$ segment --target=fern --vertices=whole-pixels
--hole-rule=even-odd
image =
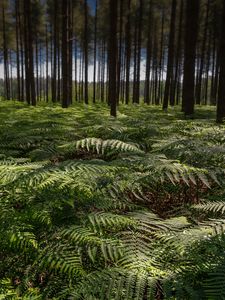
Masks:
[[[222,201],[208,202],[205,201],[200,204],[194,206],[195,209],[201,210],[207,212],[219,213],[224,214],[225,210],[225,202]]]
[[[224,209],[223,196],[225,192],[224,177],[224,130],[202,120],[190,121],[182,119],[180,114],[175,111],[166,115],[157,108],[121,106],[117,121],[108,117],[108,109],[101,106],[88,108],[89,119],[85,108],[79,105],[69,108],[67,112],[58,107],[38,107],[32,110],[21,103],[16,111],[10,101],[6,104],[1,102],[0,137],[0,237],[0,294],[3,299],[110,299],[167,299],[216,299],[224,294]],[[4,112],[6,108],[13,116]]]

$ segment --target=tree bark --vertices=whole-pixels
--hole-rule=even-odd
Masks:
[[[110,31],[108,48],[109,70],[109,85],[108,89],[109,97],[110,108],[111,106],[110,112],[111,116],[116,117],[117,113],[117,93],[116,95],[117,87],[117,82],[116,84],[117,78],[116,66],[117,62],[117,4],[118,0],[110,0]]]
[[[63,0],[62,3],[62,26],[61,30],[62,34],[62,51],[61,49],[62,55],[61,63],[62,67],[62,105],[63,109],[68,107],[70,102],[69,99],[69,0]]]
[[[199,13],[200,1],[192,0],[187,0],[186,5],[186,14],[185,37],[184,60],[184,67],[183,90],[183,103],[184,111],[185,115],[193,115],[194,111],[195,95],[194,91],[195,85],[195,67],[196,49],[198,29],[198,23]]]
[[[163,110],[167,110],[168,106],[170,91],[173,79],[174,59],[174,52],[175,34],[176,14],[177,0],[173,0],[172,3],[171,13],[170,28],[169,42],[168,51],[167,70],[166,78],[164,95],[163,104]],[[174,104],[174,100],[173,102],[171,98],[171,104]]]
[[[219,50],[220,62],[220,68],[219,79],[218,94],[217,111],[217,115],[216,119],[218,123],[222,123],[225,116],[225,61],[224,57],[225,49],[225,40],[223,34],[224,36],[225,28],[225,0],[223,0],[223,11],[221,23],[221,27],[220,46]]]

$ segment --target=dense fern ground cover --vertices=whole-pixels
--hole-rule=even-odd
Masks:
[[[163,113],[158,107],[120,106],[117,120],[108,117],[108,108],[104,106],[86,106],[80,105],[64,110],[56,106],[39,106],[35,108],[17,102],[1,101],[0,106],[0,293],[0,299],[140,299],[225,299],[225,239],[224,235],[225,189],[225,128],[214,124],[214,109],[209,107],[198,109],[195,120],[185,120],[178,109]]]

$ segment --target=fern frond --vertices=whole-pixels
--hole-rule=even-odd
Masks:
[[[87,139],[80,140],[76,142],[71,143],[60,146],[59,149],[63,149],[62,150],[70,153],[80,149],[88,151],[93,151],[97,153],[98,154],[102,154],[102,155],[108,151],[130,152],[141,153],[143,152],[138,148],[138,146],[130,143],[126,143],[119,140],[103,140],[99,138],[85,138]]]

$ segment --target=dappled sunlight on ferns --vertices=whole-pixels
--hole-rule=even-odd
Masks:
[[[223,248],[225,243],[224,234],[225,222],[224,218],[225,202],[220,196],[225,193],[224,170],[224,129],[219,127],[214,128],[200,119],[195,122],[179,119],[179,113],[173,112],[158,119],[150,108],[122,108],[116,121],[108,117],[105,109],[101,108],[102,115],[99,119],[99,108],[89,107],[87,116],[86,107],[76,106],[64,111],[57,107],[39,107],[31,112],[25,105],[17,104],[17,111],[10,104],[1,103],[1,107],[7,107],[6,114],[1,110],[0,179],[0,253],[1,259],[0,298],[11,299],[155,299],[161,295],[166,299],[216,299],[220,292],[223,296],[224,265],[225,257]]]

